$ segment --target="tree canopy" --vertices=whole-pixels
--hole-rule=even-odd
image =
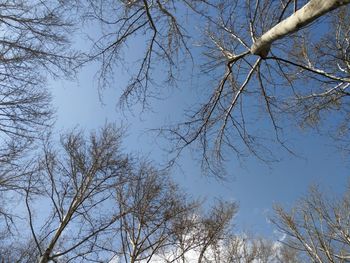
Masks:
[[[125,152],[121,145],[125,135],[123,128],[107,124],[98,131],[88,133],[78,129],[62,134],[59,140],[52,130],[54,112],[47,80],[75,77],[75,73],[86,64],[98,62],[98,83],[100,89],[114,85],[113,76],[122,66],[126,67],[131,76],[119,100],[121,106],[141,105],[145,109],[152,104],[152,97],[162,98],[166,87],[182,87],[190,72],[204,80],[199,82],[202,93],[180,122],[154,128],[170,141],[172,162],[189,146],[199,150],[203,167],[216,176],[224,176],[222,162],[234,154],[238,157],[252,155],[264,161],[274,160],[274,143],[291,152],[284,131],[290,127],[289,122],[308,128],[320,128],[329,133],[347,149],[349,141],[350,31],[350,0],[326,0],[102,0],[11,0],[0,3],[0,227],[0,261],[5,262],[192,262],[204,263],[212,262],[349,262],[349,194],[338,200],[326,199],[316,187],[290,211],[277,205],[272,222],[286,236],[279,242],[235,232],[233,221],[238,209],[238,203],[218,199],[207,209],[202,201],[189,197],[169,176],[169,168],[161,169],[151,161]],[[74,43],[82,35],[79,29],[97,23],[102,28],[97,32],[86,31],[92,47],[89,51],[80,50]],[[136,42],[141,49],[125,55],[128,45]],[[268,131],[264,133],[259,125]]]
[[[136,101],[145,106],[152,105],[152,97],[161,97],[164,92],[164,86],[175,85],[182,76],[188,76],[182,69],[192,67],[194,73],[206,80],[210,79],[210,85],[203,81],[199,85],[203,95],[187,112],[182,122],[160,127],[159,131],[172,143],[175,156],[190,144],[201,151],[202,164],[215,173],[229,153],[234,153],[239,157],[249,154],[265,161],[278,159],[273,153],[271,143],[276,143],[292,153],[283,134],[288,122],[297,123],[303,127],[324,127],[327,132],[335,125],[334,137],[348,139],[348,109],[347,105],[349,81],[349,1],[273,1],[269,0],[245,1],[122,1],[109,0],[101,2],[90,1],[86,7],[89,18],[100,22],[104,30],[93,46],[90,57],[100,59],[99,82],[101,86],[110,85],[114,73],[128,57],[123,57],[123,52],[128,44],[143,38],[143,44],[136,60],[128,70],[131,74],[130,80],[120,99],[121,105],[133,106]],[[269,123],[269,131],[262,135],[251,123]],[[330,126],[327,117],[336,115]],[[179,88],[185,88],[182,81]]]

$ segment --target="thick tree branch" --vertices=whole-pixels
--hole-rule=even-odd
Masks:
[[[268,55],[271,45],[273,42],[299,30],[303,27],[310,24],[312,22],[323,15],[343,5],[349,4],[350,0],[311,0],[311,1],[287,18],[282,21],[262,35],[251,47],[251,53],[260,56],[264,58]]]

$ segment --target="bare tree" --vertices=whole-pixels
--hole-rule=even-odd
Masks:
[[[219,251],[224,250],[225,245],[223,240],[227,240],[233,235],[232,228],[233,218],[237,211],[237,204],[226,202],[219,200],[206,214],[198,210],[190,211],[190,213],[182,214],[176,218],[173,224],[170,239],[171,240],[170,245],[166,247],[157,253],[156,256],[160,262],[172,262],[176,263],[195,262],[201,263],[210,262],[227,262],[219,256]]]
[[[120,227],[121,251],[120,262],[152,262],[153,258],[162,251],[166,251],[174,245],[173,235],[175,230],[174,225],[178,224],[177,220],[194,213],[195,209],[198,205],[194,202],[188,202],[186,197],[181,193],[178,188],[165,174],[158,171],[151,167],[147,164],[143,164],[137,171],[139,172],[126,184],[117,189],[118,196],[117,201],[120,211],[131,211],[120,219]]]
[[[214,252],[216,253],[215,260],[212,262],[218,263],[222,262],[243,263],[257,262],[264,263],[299,263],[303,262],[299,257],[297,252],[282,244],[275,241],[270,240],[256,237],[249,237],[246,235],[234,235],[232,236],[228,236],[223,240],[225,241],[221,244],[221,248]]]
[[[0,38],[0,175],[0,189],[2,201],[10,197],[6,194],[11,190],[10,196],[16,191],[23,186],[22,182],[26,177],[32,166],[30,159],[29,146],[53,125],[53,111],[51,103],[51,96],[47,88],[47,77],[67,77],[73,75],[73,67],[78,55],[71,51],[68,37],[72,27],[73,20],[69,17],[63,1],[47,0],[36,1],[14,0],[12,1],[1,1],[0,6],[1,33]],[[10,221],[12,215],[6,207],[7,201],[4,201],[0,209],[0,214],[5,216],[6,221]]]
[[[280,206],[275,207],[276,217],[271,221],[277,226],[280,231],[286,235],[286,239],[282,241],[289,247],[297,251],[303,251],[303,257],[308,259],[311,262],[350,262],[349,224],[350,226],[349,186],[344,196],[340,199],[333,199],[325,197],[318,188],[313,187],[306,197],[300,200],[297,204],[291,211],[287,211]]]
[[[112,256],[108,249],[113,249],[113,241],[109,237],[115,235],[113,228],[117,229],[116,223],[126,211],[120,212],[115,204],[115,191],[116,187],[128,180],[128,174],[130,169],[128,157],[120,153],[120,142],[122,135],[122,131],[111,126],[107,126],[98,134],[92,134],[88,140],[79,132],[74,132],[61,137],[62,146],[60,150],[54,146],[50,140],[45,143],[44,152],[44,157],[38,161],[38,168],[27,177],[27,185],[24,190],[24,202],[27,212],[27,228],[23,228],[23,234],[29,235],[33,249],[28,252],[32,258],[36,256],[39,263],[52,262],[69,262],[101,260],[105,261]]]
[[[165,66],[167,70],[164,77],[162,79],[169,83],[174,81],[175,70],[179,61],[176,58],[181,54],[189,55],[189,48],[186,42],[187,37],[176,13],[178,1],[123,1],[107,0],[109,1],[87,1],[86,7],[87,11],[85,17],[86,18],[100,21],[104,27],[103,30],[104,34],[95,42],[91,51],[90,59],[99,58],[102,63],[99,80],[101,88],[113,82],[113,74],[114,66],[128,64],[128,58],[124,59],[122,55],[125,44],[131,39],[136,39],[142,36],[146,39],[141,40],[145,43],[143,54],[138,63],[127,69],[132,75],[129,83],[122,94],[121,101],[123,105],[132,105],[134,99],[145,107],[148,103],[147,98],[150,96],[160,96],[157,90],[153,90],[154,86],[153,67],[158,63]]]
[[[221,257],[224,259],[223,262],[231,262],[238,263],[253,262],[257,260],[265,263],[260,256],[262,253],[266,257],[274,257],[276,253],[272,249],[272,243],[261,239],[251,239],[243,235],[238,237],[234,236],[227,239],[224,244],[225,248],[221,252]],[[263,251],[264,253],[259,252]]]
[[[72,25],[67,15],[63,2],[55,1],[29,1],[16,0],[14,1],[6,1],[0,4],[1,15],[0,60],[0,100],[1,132],[10,137],[25,137],[29,139],[38,138],[38,132],[49,125],[52,112],[50,102],[50,95],[47,90],[45,80],[49,73],[57,77],[72,74],[73,62],[76,57],[73,52],[70,52],[68,34]],[[3,141],[7,138],[2,134]]]
[[[94,3],[90,4],[90,17],[96,18],[108,28],[94,46],[91,56],[101,58],[102,64],[100,74],[103,84],[110,78],[115,66],[121,60],[123,47],[142,36],[146,37],[145,46],[138,65],[133,62],[129,70],[132,74],[131,82],[124,91],[121,101],[136,100],[147,103],[147,97],[161,96],[162,90],[150,89],[158,85],[152,72],[155,68],[168,69],[165,80],[169,83],[181,74],[181,61],[192,57],[197,65],[196,56],[191,57],[192,52],[198,52],[193,46],[194,41],[203,55],[197,60],[202,62],[202,67],[196,71],[207,79],[212,76],[211,86],[200,93],[208,95],[191,108],[184,122],[160,129],[162,133],[174,143],[173,151],[177,154],[187,145],[197,145],[202,149],[203,166],[216,173],[222,166],[217,164],[225,159],[225,152],[230,151],[235,153],[240,157],[250,153],[265,161],[275,160],[267,141],[274,141],[284,148],[291,152],[284,140],[283,128],[286,124],[280,117],[292,114],[294,120],[305,126],[321,125],[320,119],[330,113],[341,111],[337,127],[341,129],[341,135],[347,134],[349,70],[349,1],[305,1],[288,0],[278,1],[269,0],[205,1],[110,1]],[[257,132],[255,124],[269,122],[273,132],[263,133]]]
[[[230,203],[219,201],[211,210],[209,214],[201,220],[201,225],[200,230],[198,234],[200,243],[198,254],[199,253],[197,262],[200,263],[204,262],[207,255],[212,256],[208,252],[210,247],[214,248],[219,245],[220,241],[226,236],[230,233],[230,227],[232,223],[233,216],[237,213],[237,205],[234,203]]]

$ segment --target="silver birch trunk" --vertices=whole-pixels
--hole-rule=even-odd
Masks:
[[[301,29],[303,27],[309,24],[318,18],[327,13],[339,7],[350,3],[350,0],[310,0],[307,4],[293,14],[276,25],[269,30],[260,37],[251,47],[251,53],[262,57],[266,57],[269,53],[270,47],[273,42]]]

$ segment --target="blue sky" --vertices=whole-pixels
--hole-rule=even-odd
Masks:
[[[288,133],[288,142],[300,157],[296,157],[280,150],[275,153],[283,159],[279,162],[268,165],[254,158],[248,158],[242,163],[237,160],[234,154],[228,157],[227,170],[229,175],[226,181],[221,181],[203,176],[195,154],[189,150],[185,151],[178,162],[180,166],[173,169],[172,174],[175,179],[188,193],[194,197],[206,198],[209,203],[216,198],[221,198],[238,201],[240,208],[235,223],[237,231],[248,231],[253,234],[269,236],[273,235],[273,228],[267,221],[268,216],[272,216],[272,208],[275,203],[279,203],[289,207],[306,192],[311,183],[319,185],[326,191],[340,193],[344,190],[348,179],[348,158],[334,146],[334,142],[329,138],[295,128]],[[107,122],[123,123],[127,128],[127,136],[124,142],[125,151],[140,154],[146,156],[157,163],[163,162],[166,158],[166,154],[156,142],[153,134],[147,132],[148,129],[157,128],[182,116],[185,106],[196,102],[198,94],[188,86],[178,90],[170,91],[164,100],[153,101],[152,110],[139,115],[137,109],[132,115],[129,111],[122,113],[116,106],[121,89],[128,81],[126,72],[120,70],[115,73],[115,84],[112,88],[104,90],[102,94],[102,104],[99,95],[95,74],[98,69],[96,64],[91,64],[83,69],[78,76],[76,81],[55,80],[50,82],[54,100],[54,106],[57,110],[57,119],[56,128],[57,132],[76,127],[82,128],[87,131],[98,128]]]

